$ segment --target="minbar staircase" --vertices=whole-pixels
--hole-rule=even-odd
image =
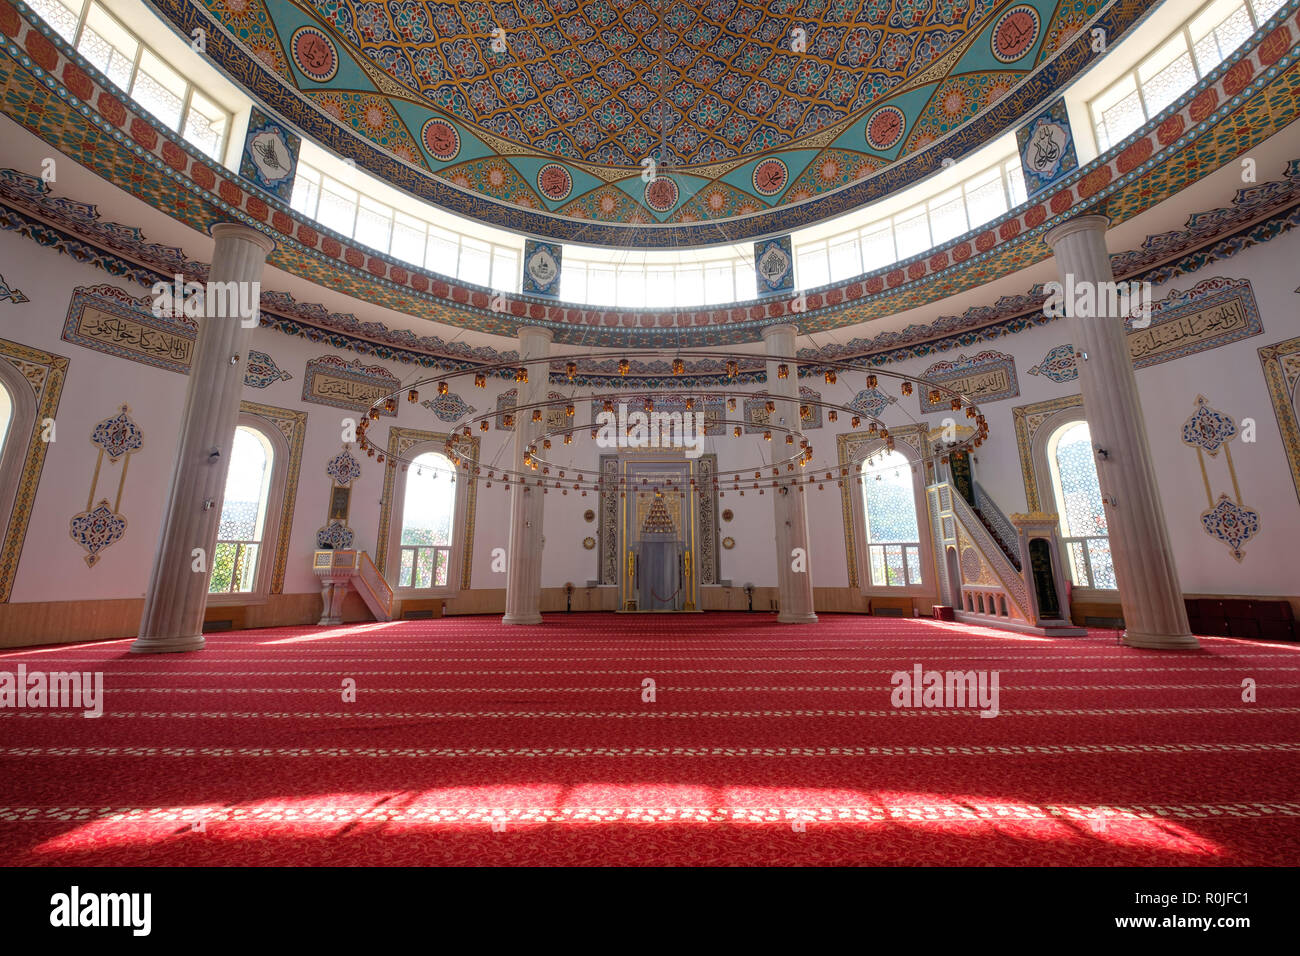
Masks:
[[[1018,545],[1018,534],[1003,511],[978,482],[973,482],[975,502],[971,510],[988,532],[1003,553],[1018,572],[1023,568]]]
[[[942,482],[926,488],[935,537],[937,565],[945,600],[953,605],[955,620],[1034,634],[1064,636],[1085,635],[1086,630],[1071,625],[1059,563],[1059,548],[1054,515],[1029,515],[1005,516],[981,489],[975,492],[980,511],[971,506],[950,482]]]
[[[323,613],[319,625],[341,625],[343,601],[349,585],[359,594],[377,622],[392,620],[393,606],[393,591],[366,552],[350,550],[315,551],[312,569],[322,582]]]

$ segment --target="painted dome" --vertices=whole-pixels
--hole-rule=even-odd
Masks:
[[[642,0],[509,0],[458,2],[321,0],[151,0],[186,35],[205,29],[207,53],[254,96],[307,134],[401,189],[462,215],[541,236],[569,241],[666,246],[736,240],[817,222],[903,187],[1004,133],[1095,57],[1094,30],[1114,41],[1150,4],[1142,0]]]

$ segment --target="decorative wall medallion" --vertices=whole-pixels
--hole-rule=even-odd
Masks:
[[[675,180],[670,176],[658,175],[646,184],[644,190],[644,201],[649,208],[657,212],[665,212],[673,208],[677,203],[679,196],[679,188]]]
[[[522,291],[527,294],[555,297],[559,296],[562,256],[562,248],[560,244],[530,240],[525,240],[525,246]]]
[[[754,188],[760,195],[771,196],[781,191],[789,181],[789,174],[786,165],[782,160],[775,158],[768,158],[755,165],[751,177]]]
[[[1201,521],[1207,533],[1229,545],[1234,558],[1239,562],[1244,558],[1243,544],[1258,533],[1260,525],[1260,517],[1257,512],[1234,503],[1225,492],[1220,495],[1218,503],[1201,514]]]
[[[317,549],[347,550],[352,547],[354,536],[352,530],[339,521],[335,521],[317,531],[316,544]]]
[[[290,203],[301,141],[299,136],[254,106],[251,112],[240,168],[240,174],[286,203]]]
[[[302,396],[304,401],[357,411],[367,411],[377,399],[397,392],[401,387],[400,380],[387,369],[380,365],[364,366],[360,360],[349,362],[336,355],[326,355],[309,361],[306,366]],[[394,413],[381,409],[380,415],[394,416]]]
[[[1217,457],[1219,450],[1239,433],[1236,424],[1230,417],[1210,407],[1203,396],[1198,395],[1196,401],[1196,412],[1183,424],[1181,436],[1184,444],[1202,449],[1212,457]]]
[[[858,392],[849,404],[854,409],[869,417],[878,418],[885,408],[898,402],[896,397],[887,394],[877,387],[873,387]]]
[[[791,237],[787,235],[764,240],[754,244],[756,283],[760,296],[777,294],[793,290],[794,286],[794,276]]]
[[[70,520],[70,536],[88,552],[84,559],[88,566],[92,567],[100,560],[100,552],[120,540],[126,529],[127,522],[111,508],[107,499],[101,499],[94,508],[77,514]]]
[[[443,162],[449,162],[455,159],[461,148],[461,139],[458,131],[452,124],[440,119],[432,119],[424,124],[421,133],[421,138],[425,147],[434,158]]]
[[[722,547],[726,550],[730,550],[734,548],[735,544],[734,538],[730,537],[724,537],[722,540]]]
[[[1038,37],[1040,28],[1040,17],[1036,8],[1028,4],[1020,4],[1006,11],[995,24],[991,36],[991,48],[996,59],[1005,64],[1013,63],[1024,57],[1033,46]]]
[[[339,56],[333,43],[323,31],[312,26],[303,26],[291,35],[289,47],[294,63],[307,78],[317,83],[325,83],[332,79],[337,72],[339,64]]]
[[[1013,356],[992,350],[987,350],[971,357],[960,354],[956,360],[936,363],[925,370],[922,377],[956,391],[977,403],[985,403],[1015,397],[1020,395]],[[922,413],[950,409],[950,400],[947,393],[940,392],[938,402],[931,403],[927,388],[918,389]]]
[[[274,359],[268,353],[256,350],[250,350],[248,363],[243,384],[255,388],[265,388],[278,381],[292,380],[292,374],[279,368]]]
[[[326,474],[335,484],[345,486],[361,476],[362,472],[359,462],[346,448],[327,462],[326,469]]]
[[[444,395],[437,395],[432,399],[428,399],[421,402],[422,406],[431,410],[440,421],[449,423],[454,422],[464,416],[473,414],[476,408],[466,403],[457,393],[449,392]]]
[[[587,523],[592,523],[595,519],[595,512],[590,509],[585,510],[583,515],[584,519]]]
[[[866,122],[865,131],[866,142],[872,149],[883,152],[893,148],[902,138],[906,125],[906,118],[901,110],[893,106],[885,106],[875,111]]]
[[[724,509],[721,514],[722,520],[725,522],[729,522],[733,520],[734,514],[731,509]]]
[[[99,450],[92,475],[90,489],[85,510],[73,516],[69,525],[70,536],[87,551],[84,561],[92,568],[99,561],[102,551],[121,539],[125,532],[127,524],[125,517],[119,513],[131,455],[143,446],[143,434],[131,417],[129,406],[123,404],[117,414],[96,424],[92,431],[91,441]],[[104,460],[106,455],[110,466],[122,462],[114,501],[111,505],[106,497],[95,503],[95,496],[103,471]]]
[[[592,537],[588,536],[583,538],[582,545],[585,550],[593,550],[596,545],[596,540]]]
[[[1074,348],[1072,344],[1067,343],[1053,347],[1048,351],[1040,363],[1030,368],[1027,374],[1034,375],[1041,375],[1054,382],[1062,384],[1076,380],[1078,376],[1078,371],[1074,355]]]
[[[140,429],[129,415],[129,407],[123,404],[118,414],[100,422],[94,427],[90,441],[107,454],[111,463],[115,463],[124,456],[139,449],[143,443],[143,436]]]
[[[539,191],[545,198],[553,202],[558,202],[567,198],[572,190],[573,181],[572,176],[566,167],[557,163],[547,163],[539,169],[536,180]]]
[[[1239,480],[1231,456],[1230,443],[1239,433],[1237,425],[1231,417],[1211,407],[1203,395],[1198,395],[1195,401],[1195,411],[1184,423],[1181,430],[1182,442],[1196,450],[1207,498],[1208,508],[1201,513],[1200,519],[1205,532],[1228,545],[1235,560],[1241,562],[1244,557],[1243,544],[1259,532],[1260,514],[1243,504]],[[1222,492],[1216,502],[1204,455],[1216,458],[1221,450],[1235,499]]]
[[[1077,168],[1078,164],[1071,128],[1063,99],[1058,99],[1017,131],[1017,140],[1027,193],[1031,197],[1052,185]]]
[[[30,301],[26,295],[19,290],[10,286],[6,281],[2,275],[0,275],[0,302],[8,301],[14,304],[20,304]]]
[[[104,285],[74,288],[62,334],[63,340],[97,351],[171,371],[189,374],[197,328],[193,320],[181,315],[152,315],[150,296],[135,298],[116,286]]]

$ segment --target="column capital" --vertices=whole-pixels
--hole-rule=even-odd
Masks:
[[[798,333],[798,329],[796,325],[789,323],[780,323],[766,326],[762,329],[761,334],[764,341],[769,341],[771,337],[778,335],[783,335],[787,334],[793,337],[797,337]]]
[[[1078,233],[1091,231],[1104,235],[1111,223],[1108,217],[1100,215],[1082,215],[1069,220],[1047,232],[1044,237],[1045,242],[1052,250],[1064,238]]]
[[[231,239],[242,240],[256,245],[262,249],[264,254],[268,254],[275,249],[276,243],[271,237],[260,231],[240,223],[230,222],[222,222],[211,225],[209,232],[217,242]]]

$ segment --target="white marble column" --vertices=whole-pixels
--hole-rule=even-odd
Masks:
[[[778,621],[782,623],[815,623],[806,500],[806,496],[791,479],[802,476],[803,470],[797,464],[794,472],[787,471],[783,465],[781,476],[773,476],[778,483],[774,491],[774,516],[779,599]],[[794,431],[794,445],[786,444],[784,432],[773,430],[769,461],[774,463],[790,457],[798,451],[801,436],[797,367],[793,360],[796,350],[797,329],[794,325],[783,324],[765,327],[763,334],[767,354],[774,357],[767,361],[767,392],[776,404],[769,420]],[[788,377],[780,379],[778,371],[779,364],[788,365]],[[793,570],[800,550],[802,570]]]
[[[202,627],[221,510],[255,319],[247,323],[237,314],[238,301],[246,295],[209,297],[222,314],[200,319],[183,412],[178,450],[138,637],[131,647],[132,653],[159,653],[198,650],[204,646]],[[211,228],[215,240],[209,282],[260,283],[266,256],[275,245],[267,235],[242,225],[224,222]],[[202,570],[197,570],[196,548],[202,552]]]
[[[1077,356],[1080,383],[1106,514],[1110,546],[1126,629],[1123,641],[1131,646],[1164,649],[1196,648],[1200,644],[1190,633],[1147,436],[1122,316],[1106,315],[1075,316],[1072,303],[1067,303],[1067,320]],[[1054,250],[1063,285],[1077,289],[1086,284],[1114,281],[1105,239],[1108,220],[1101,216],[1081,216],[1049,231],[1045,241]],[[1111,296],[1095,295],[1096,312],[1106,312]]]
[[[505,612],[501,623],[508,625],[541,625],[540,601],[543,542],[544,493],[534,478],[526,484],[516,483],[511,490],[511,517],[508,555]],[[550,329],[523,326],[519,331],[521,365],[528,369],[528,382],[519,385],[516,412],[513,469],[522,469],[527,448],[544,433],[544,422],[533,423],[531,409],[525,410],[524,406],[545,399],[548,392],[549,366],[548,357],[552,336]]]

